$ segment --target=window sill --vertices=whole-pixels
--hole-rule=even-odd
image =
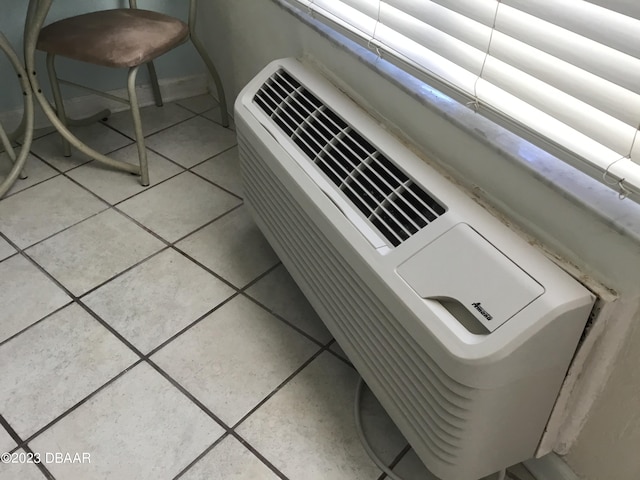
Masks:
[[[368,50],[285,0],[271,0],[276,4],[301,21],[334,45],[353,56],[361,63],[424,107],[434,112],[479,142],[488,147],[503,159],[517,166],[529,182],[533,179],[542,186],[547,187],[600,223],[609,229],[640,244],[640,204],[628,199],[621,200],[617,193],[573,167],[475,112]],[[487,188],[479,182],[472,184],[461,182],[471,189],[479,186],[490,204],[508,204],[510,200],[492,195],[491,188]],[[440,158],[441,165],[457,178],[469,178],[452,165]],[[376,118],[381,116],[376,112],[371,112]]]

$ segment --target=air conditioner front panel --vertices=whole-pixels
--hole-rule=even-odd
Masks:
[[[268,66],[247,86],[236,102],[236,120],[246,204],[282,261],[341,346],[427,466],[444,480],[471,480],[533,456],[593,301],[592,295],[409,152],[325,80],[295,60],[284,59]],[[310,92],[387,158],[401,165],[403,172],[445,208],[441,215],[399,244],[376,245],[346,211],[353,207],[342,196],[334,197],[326,192],[332,186],[302,154],[300,146],[254,101],[258,91],[277,73],[284,71]],[[465,257],[472,260],[483,254],[485,276],[499,278],[505,290],[518,292],[496,310],[500,319],[509,318],[499,327],[480,334],[470,332],[438,298],[456,295],[462,303],[474,298],[470,292],[482,291],[487,305],[500,298],[482,276],[465,275],[461,261]],[[446,260],[447,244],[437,241],[453,231],[450,244],[458,254]],[[446,262],[449,272],[460,272],[459,286],[454,273],[437,281]],[[374,230],[385,242],[388,238],[374,224]],[[370,220],[358,213],[360,221]]]

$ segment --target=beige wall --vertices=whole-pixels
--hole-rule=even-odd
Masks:
[[[621,353],[603,394],[591,412],[589,418],[568,457],[569,462],[575,471],[590,480],[627,479],[640,479],[640,318],[636,318],[635,324]]]
[[[606,191],[561,165],[557,168],[535,148],[523,146],[500,129],[488,130],[496,143],[521,152],[521,161],[511,161],[468,132],[478,120],[473,114],[435,95],[432,100],[436,110],[427,108],[358,61],[355,56],[342,50],[269,0],[217,0],[202,3],[199,19],[203,37],[220,69],[231,102],[248,80],[271,60],[282,57],[306,55],[333,74],[347,92],[414,142],[454,176],[462,180],[522,228],[564,259],[577,266],[583,276],[597,280],[618,293],[620,298],[588,358],[571,403],[573,418],[563,437],[568,442],[566,460],[584,480],[639,480],[640,474],[640,243],[626,229],[640,231],[640,207],[627,201],[621,203],[612,192]],[[554,174],[551,183],[561,184],[579,194],[591,196],[591,206],[611,217],[607,221],[549,184],[549,174]],[[443,117],[442,112],[453,117],[453,122]]]

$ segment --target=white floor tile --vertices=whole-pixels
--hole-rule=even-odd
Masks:
[[[136,361],[138,357],[83,309],[76,305],[71,305],[13,339],[0,348],[0,363],[3,367],[0,382],[0,402],[3,406],[3,416],[23,439],[33,434]]]
[[[247,290],[247,294],[254,298],[274,312],[322,343],[326,343],[332,338],[330,333],[309,303],[285,268],[280,265]]]
[[[232,425],[236,423],[317,351],[317,346],[244,297],[237,297],[154,355],[152,359],[227,424]]]
[[[239,196],[242,196],[242,184],[238,154],[238,149],[235,147],[203,163],[192,169],[192,171],[206,178],[229,191]]]
[[[114,204],[148,189],[141,185],[139,176],[116,170],[97,162],[93,161],[69,172],[69,176],[108,202]],[[152,186],[185,170],[175,164],[148,150],[147,155],[149,170],[150,182]],[[112,158],[137,165],[139,164],[137,147],[135,144],[113,153]]]
[[[238,287],[244,286],[278,263],[278,258],[249,215],[244,207],[240,207],[178,243],[176,246]]]
[[[369,458],[361,445],[356,432],[353,416],[353,405],[357,374],[353,369],[331,355],[324,352],[239,426],[237,432],[287,476],[293,479],[318,480],[369,480],[378,478],[381,472]],[[367,395],[364,407],[363,422],[374,449],[387,464],[395,458],[407,443],[373,396]]]
[[[61,136],[56,132],[36,140],[32,144],[31,151],[59,170],[64,172],[79,165],[81,165],[91,160],[91,158],[85,154],[72,147],[72,153],[71,157],[64,157],[63,153]],[[84,143],[98,152],[103,154],[107,154],[132,143],[132,140],[99,123],[78,127],[72,127],[71,131]]]
[[[158,134],[151,136],[147,139],[147,146],[153,150],[188,168],[224,151],[236,144],[236,137],[233,131],[226,129],[207,119],[200,117],[195,117],[170,128]]]
[[[0,480],[45,480],[46,477],[42,474],[37,466],[32,463],[11,463],[7,464],[0,462]],[[17,454],[27,455],[24,450],[18,450]]]
[[[153,105],[141,108],[140,111],[142,123],[143,134],[147,136],[169,127],[194,116],[194,113],[176,104],[171,103],[160,107]],[[133,139],[135,138],[135,134],[131,114],[129,110],[125,110],[112,115],[105,123]]]
[[[15,334],[71,301],[70,297],[66,294],[31,263],[22,256],[17,255],[0,263],[0,309],[2,313],[0,325],[0,342],[5,340]]]
[[[133,269],[96,290],[84,298],[84,302],[95,312],[144,353],[147,353],[197,319],[234,293],[234,290],[174,250],[166,250]]]
[[[30,443],[31,448],[35,451],[87,452],[91,454],[91,464],[52,464],[46,465],[55,477],[66,480],[153,480],[173,478],[224,433],[221,427],[198,408],[156,371],[145,363],[135,367]]]
[[[79,296],[164,247],[163,243],[122,215],[112,210],[108,210],[85,221],[27,250],[28,254],[48,272],[72,292]]]
[[[0,201],[0,231],[22,248],[26,247],[46,238],[107,208],[107,205],[66,178],[58,176],[41,184],[11,196]]]
[[[1,261],[16,253],[16,251],[7,241],[0,237],[0,261]]]
[[[16,193],[34,185],[42,182],[59,174],[59,172],[49,166],[29,153],[24,169],[24,172],[29,176],[24,179],[18,178],[9,190],[6,195],[10,195]],[[13,166],[6,154],[0,154],[0,179],[6,178]]]
[[[119,205],[120,209],[168,241],[173,242],[193,231],[239,204],[240,200],[194,175],[188,171],[170,180],[128,200]]]
[[[275,480],[279,478],[262,462],[233,437],[227,437],[184,475],[180,480]]]
[[[217,106],[219,102],[209,94],[201,95],[177,101],[176,103],[181,106],[195,113],[200,114],[205,112]]]

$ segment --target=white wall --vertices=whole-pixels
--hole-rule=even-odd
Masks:
[[[250,78],[271,60],[281,57],[307,55],[332,75],[348,93],[415,143],[418,147],[484,199],[491,203],[512,222],[539,240],[541,244],[574,266],[585,280],[595,279],[620,295],[591,352],[570,403],[572,417],[557,449],[567,454],[566,461],[585,480],[637,480],[640,476],[640,326],[640,208],[627,200],[621,202],[614,193],[566,167],[532,146],[522,143],[501,129],[491,127],[468,110],[425,90],[433,107],[428,108],[372,70],[362,62],[292,16],[271,0],[217,0],[201,3],[200,21],[203,37],[221,71],[230,103]],[[570,192],[590,197],[590,208],[574,200]],[[520,155],[516,161],[498,150],[501,146]],[[483,134],[470,134],[478,125],[483,129]],[[483,141],[482,135],[490,136],[490,141]],[[580,412],[589,408],[587,416]],[[569,190],[557,189],[558,184]]]
[[[85,83],[94,88],[105,90],[112,90],[126,87],[126,70],[102,68],[62,59],[58,60],[58,73],[64,78]],[[204,72],[204,67],[191,45],[184,45],[157,60],[156,65],[159,78],[177,78]],[[20,54],[24,19],[28,2],[27,0],[2,0],[0,7],[0,29],[7,37],[13,46]],[[89,12],[94,9],[120,8],[128,4],[125,0],[106,0],[98,1],[76,0],[55,0],[46,23],[73,15]],[[0,113],[21,106],[22,96],[9,64],[4,55],[0,55]],[[139,0],[138,7],[157,10],[187,20],[188,0]],[[65,88],[63,94],[66,98],[83,94],[77,90]],[[139,75],[139,83],[148,83],[146,69]],[[46,69],[42,60],[39,69],[46,76]],[[47,82],[41,82],[46,86]]]

